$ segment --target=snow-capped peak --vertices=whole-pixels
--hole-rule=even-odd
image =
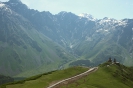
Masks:
[[[127,22],[122,20],[117,20],[113,18],[104,17],[104,18],[99,21],[100,25],[106,25],[104,24],[109,25],[121,26],[120,25],[126,26]]]
[[[95,18],[90,14],[86,13],[82,13],[82,14],[77,15],[82,18],[87,18],[89,20],[95,21],[97,19]]]
[[[93,18],[93,16],[89,14],[85,13],[83,13],[78,15],[81,17],[88,18]]]
[[[0,7],[2,7],[6,5],[0,2]]]
[[[0,10],[3,15],[3,11],[4,13],[7,12],[8,14],[12,14],[12,11],[9,7],[9,6],[2,2],[0,2]]]

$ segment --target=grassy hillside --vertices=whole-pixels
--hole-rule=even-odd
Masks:
[[[36,75],[37,74],[46,72],[57,69],[64,64],[73,59],[74,59],[73,56],[72,56],[69,54],[62,48],[55,43],[54,43],[45,37],[40,34],[36,32],[35,34],[31,34],[30,37],[34,38],[33,40],[29,41],[31,44],[27,43],[29,42],[24,42],[24,44],[22,45],[17,45],[15,44],[11,45],[7,43],[1,42],[0,43],[0,50],[1,48],[0,55],[0,73],[6,75],[14,76],[18,75],[22,77],[28,77],[32,75]],[[35,36],[38,34],[40,36]],[[34,37],[31,36],[34,35]],[[28,36],[27,40],[29,38]],[[44,70],[39,70],[42,69]],[[21,38],[20,40],[22,40]],[[37,41],[34,41],[35,40]],[[42,51],[39,51],[40,50]],[[22,74],[19,74],[20,73]]]
[[[14,79],[8,76],[0,75],[0,85],[11,82],[14,82]]]
[[[12,83],[12,84],[5,86],[1,86],[0,88],[46,88],[49,84],[54,83],[60,80],[73,76],[81,73],[87,70],[88,70],[88,68],[78,67],[72,67],[64,70],[56,71],[55,71],[39,75],[29,78],[25,80],[20,81]]]
[[[94,88],[132,88],[133,86],[133,68],[131,67],[127,67],[123,65],[117,64],[113,64],[106,62],[108,63],[106,63],[99,65],[99,69],[95,72],[91,74],[87,75],[89,76],[84,77],[77,81],[70,84],[64,85],[61,88]],[[0,87],[1,88],[46,88],[48,85],[53,84],[63,79],[65,79],[73,76],[83,72],[87,70],[88,70],[88,68],[78,67],[73,67],[63,70],[55,71],[39,75],[35,76],[32,77],[25,80],[20,81],[16,82],[3,86]]]
[[[66,88],[66,87],[67,86],[67,88],[131,88],[133,87],[133,69],[128,67],[126,67],[122,65],[118,66],[120,65],[118,65],[107,63],[100,65],[98,70],[95,73],[91,74],[88,76],[79,80],[74,83],[60,87],[62,88]]]

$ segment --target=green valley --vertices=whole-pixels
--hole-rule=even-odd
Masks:
[[[74,13],[62,11],[57,14],[53,14],[48,11],[40,11],[33,9],[29,8],[23,1],[19,0],[9,0],[5,2],[0,2],[0,74],[7,77],[9,76],[16,79],[24,78],[28,78],[35,75],[42,74],[47,72],[56,71],[51,73],[54,74],[60,70],[68,68],[73,66],[94,67],[106,61],[109,57],[113,58],[117,58],[117,61],[126,66],[133,66],[133,19],[124,19],[124,18],[120,20],[106,17],[101,19],[95,18],[89,14],[84,14],[78,15]],[[114,74],[117,73],[114,69],[126,69],[124,74],[124,79],[126,73],[132,73],[126,67],[122,66],[118,67],[114,65],[110,65],[106,70],[106,66],[100,67],[96,73],[90,75],[90,77],[95,74],[99,75],[104,78],[105,74],[113,78],[111,75],[115,76],[117,75],[121,75],[121,77],[119,78],[114,77],[114,80],[118,79],[117,82],[122,83],[118,81],[123,75],[121,74],[121,70],[117,70],[119,74]],[[30,82],[32,85],[32,82],[37,82],[34,80],[30,81],[23,82],[25,83]],[[108,69],[110,69],[111,74],[107,72]],[[74,75],[72,72],[72,75],[66,74],[70,76]],[[70,87],[75,84],[71,84]],[[127,80],[129,77],[126,76]],[[75,69],[70,69],[73,71]],[[106,85],[102,87],[107,87]],[[99,74],[103,73],[103,75]],[[92,82],[87,81],[90,83]],[[40,78],[43,76],[39,77]],[[101,79],[103,78],[98,78]]]

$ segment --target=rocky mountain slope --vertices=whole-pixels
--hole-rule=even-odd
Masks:
[[[1,3],[0,6],[0,29],[0,72],[1,74],[13,76],[25,71],[31,70],[37,68],[39,69],[41,67],[42,70],[38,72],[38,70],[36,70],[36,74],[41,72],[55,70],[53,69],[58,69],[60,66],[73,58],[73,56],[67,53],[62,47],[55,43],[40,32],[36,30],[33,24],[28,20],[21,15],[12,10],[9,5],[7,5],[3,3]],[[30,73],[33,74],[35,73]]]
[[[30,9],[24,4],[19,0],[10,0],[7,2],[0,3],[0,27],[0,44],[1,48],[0,55],[0,69],[3,74],[7,74],[7,73],[11,72],[11,74],[17,74],[25,71],[29,69],[38,67],[46,69],[47,66],[52,67],[47,70],[52,70],[53,68],[57,69],[58,67],[62,67],[62,65],[71,61],[71,60],[75,61],[74,57],[82,60],[90,60],[93,65],[97,65],[110,57],[115,58],[120,62],[124,64],[129,66],[133,64],[133,24],[133,19],[126,19],[118,20],[111,18],[106,17],[102,19],[97,19],[89,14],[81,14],[78,16],[70,12],[61,12],[55,15],[45,11],[41,12],[33,9]],[[7,68],[9,70],[3,70]]]

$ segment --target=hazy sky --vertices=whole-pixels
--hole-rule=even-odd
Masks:
[[[20,0],[24,3],[30,8],[39,10],[40,11],[49,11],[53,14],[56,14],[60,12],[61,11],[65,11],[74,13],[78,15],[78,14],[83,13],[88,13],[92,15],[96,18],[100,18],[107,17],[119,19],[128,18],[133,18],[133,0]],[[9,1],[7,0],[0,0],[1,1]]]

